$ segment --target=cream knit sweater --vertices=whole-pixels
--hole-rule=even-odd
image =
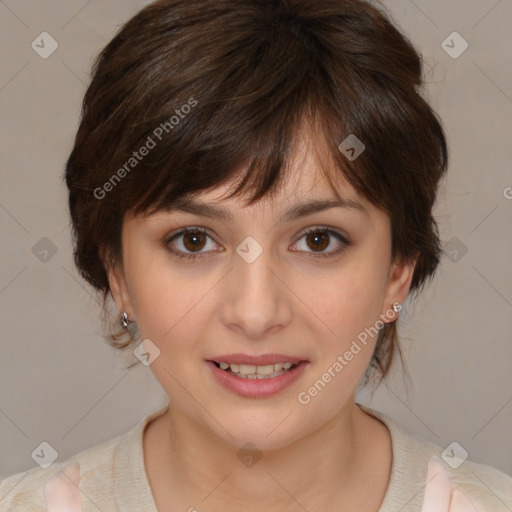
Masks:
[[[80,468],[80,497],[83,512],[158,512],[154,502],[144,466],[142,437],[145,426],[154,418],[164,413],[168,409],[168,405],[144,417],[129,431],[77,454],[65,461],[53,464],[46,470],[38,466],[30,470],[9,476],[0,482],[0,512],[47,512],[47,506],[43,491],[44,485],[67,465],[78,461]],[[388,428],[391,434],[393,455],[392,473],[385,497],[379,512],[421,512],[427,472],[427,464],[432,455],[440,456],[444,448],[409,432],[382,413],[359,404],[362,409],[382,421]],[[512,478],[506,474],[489,466],[465,460],[456,470],[447,466],[453,484],[475,505],[479,512],[512,512]]]

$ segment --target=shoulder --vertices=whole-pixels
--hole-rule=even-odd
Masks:
[[[39,512],[46,512],[47,506],[43,491],[47,483],[67,466],[78,462],[80,470],[80,490],[88,494],[84,489],[90,489],[94,492],[105,495],[109,493],[109,488],[112,484],[115,454],[116,449],[126,435],[122,434],[83,451],[63,461],[54,463],[46,469],[38,466],[26,471],[20,472],[9,476],[0,481],[0,512],[20,512],[24,511]]]
[[[38,467],[12,475],[0,481],[0,512],[47,512],[45,489],[50,495],[54,493],[59,499],[63,496],[72,501],[69,493],[76,493],[75,475],[79,478],[78,483],[79,497],[83,512],[89,512],[101,510],[112,512],[126,509],[136,503],[134,510],[142,510],[147,503],[151,503],[152,497],[145,473],[143,449],[143,433],[146,426],[151,420],[164,413],[169,407],[169,401],[164,406],[142,417],[137,424],[122,434],[82,451],[62,462],[54,463],[46,469]],[[78,464],[78,472],[69,465]]]
[[[410,508],[405,507],[404,511],[421,509],[427,477],[428,462],[433,455],[440,458],[449,474],[454,488],[458,489],[472,502],[479,512],[512,512],[512,476],[488,465],[470,460],[459,445],[453,443],[447,446],[442,446],[408,430],[385,414],[365,406],[361,406],[365,411],[381,420],[388,428],[391,434],[393,449],[393,463],[389,495],[389,502],[396,506],[403,501],[409,503]]]
[[[454,488],[459,489],[477,508],[479,512],[510,512],[512,508],[512,477],[501,471],[488,465],[471,460],[459,444],[451,443],[445,447],[427,440],[421,436],[407,432],[402,428],[402,435],[408,438],[408,443],[402,446],[410,448],[404,453],[410,457],[412,462],[424,464],[426,474],[428,460],[434,455],[440,458],[449,474]]]
[[[451,477],[454,487],[460,489],[481,512],[510,512],[512,509],[512,477],[501,471],[485,464],[475,462],[470,460],[466,460],[456,469],[447,467]]]

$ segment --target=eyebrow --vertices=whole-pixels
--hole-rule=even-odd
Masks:
[[[336,200],[320,199],[305,201],[295,204],[285,212],[283,217],[285,221],[289,221],[297,219],[333,208],[339,208],[352,209],[368,214],[366,208],[359,203],[349,199],[340,198]],[[214,206],[206,203],[198,202],[190,198],[186,198],[182,197],[177,199],[168,210],[170,212],[182,212],[215,219],[223,221],[229,221],[233,219],[233,214],[221,206]]]

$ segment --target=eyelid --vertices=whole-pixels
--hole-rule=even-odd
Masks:
[[[164,243],[168,243],[172,241],[179,236],[184,235],[190,232],[200,232],[207,235],[211,238],[214,238],[209,234],[209,230],[207,228],[196,226],[188,226],[183,228],[179,229],[171,234],[167,235],[164,239]]]
[[[178,230],[172,234],[168,235],[164,238],[164,245],[167,246],[171,242],[177,238],[185,235],[191,232],[199,232],[205,235],[214,241],[214,237],[210,234],[208,229],[203,227],[195,226],[188,226]],[[204,253],[195,253],[199,255]]]
[[[343,232],[342,232],[337,228],[332,227],[325,225],[316,225],[309,228],[306,228],[299,234],[297,239],[303,238],[301,237],[312,232],[323,231],[336,234],[347,244],[351,243],[348,236]]]

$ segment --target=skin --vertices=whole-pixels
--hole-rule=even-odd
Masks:
[[[391,261],[391,230],[389,217],[360,196],[345,182],[338,193],[363,205],[367,212],[336,207],[293,221],[282,222],[283,212],[301,199],[336,199],[312,149],[313,138],[303,134],[294,154],[290,177],[276,199],[265,198],[249,207],[239,199],[225,199],[227,185],[202,193],[194,199],[225,207],[233,213],[233,221],[222,221],[179,212],[160,212],[149,217],[126,216],[123,225],[123,264],[108,268],[111,290],[118,310],[137,323],[141,339],[149,338],[161,351],[150,368],[170,399],[170,411],[148,425],[144,433],[144,456],[147,475],[159,510],[227,511],[232,510],[261,511],[378,510],[388,487],[392,458],[389,430],[378,420],[362,411],[355,403],[355,391],[369,363],[377,339],[377,335],[305,406],[296,398],[324,374],[365,328],[373,327],[378,320],[393,321],[392,304],[406,300],[415,264],[398,264]],[[239,397],[216,383],[204,361],[217,355],[238,352],[250,354],[278,353],[294,355],[309,360],[309,366],[297,381],[276,395],[262,399]],[[197,260],[177,259],[168,248],[195,253],[189,236],[179,236],[165,248],[165,240],[184,227],[205,227],[209,233],[197,250],[207,257]],[[318,254],[335,253],[342,245],[332,233],[324,246],[302,234],[311,227],[329,228],[344,235],[351,243],[339,254],[322,259]],[[255,238],[264,252],[250,265],[234,251],[248,235]],[[263,455],[251,469],[240,462],[236,452],[250,441]]]

